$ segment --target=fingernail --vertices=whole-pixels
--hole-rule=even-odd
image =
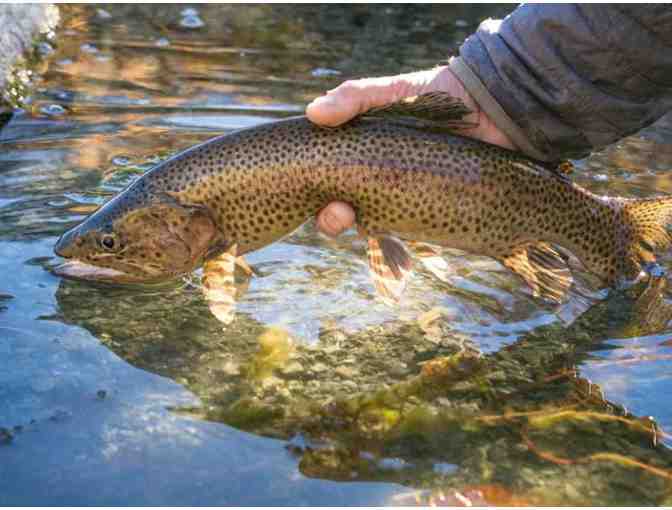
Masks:
[[[333,96],[321,96],[312,101],[309,105],[309,107],[325,108],[329,108],[334,105],[335,101]]]

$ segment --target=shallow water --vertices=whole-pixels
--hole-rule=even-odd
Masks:
[[[400,307],[388,307],[375,299],[365,263],[364,247],[352,232],[337,240],[323,239],[310,223],[284,241],[249,255],[248,260],[263,276],[251,280],[231,325],[224,327],[211,316],[198,288],[198,277],[160,286],[114,287],[59,279],[48,271],[58,260],[51,251],[56,237],[157,161],[212,136],[301,112],[311,98],[348,77],[406,71],[432,65],[444,58],[485,17],[506,14],[507,6],[176,6],[70,6],[47,74],[28,111],[18,113],[0,134],[0,445],[0,504],[132,504],[369,505],[465,502],[511,504],[672,504],[672,443],[663,431],[672,428],[672,351],[669,295],[663,278],[609,296],[581,272],[567,304],[553,309],[531,299],[516,278],[490,259],[446,251],[450,269],[443,281],[420,269]],[[664,121],[576,164],[575,180],[595,192],[635,197],[672,192],[672,122]]]

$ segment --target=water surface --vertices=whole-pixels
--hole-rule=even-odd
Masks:
[[[581,272],[566,304],[553,309],[532,299],[516,277],[492,260],[447,250],[448,270],[440,279],[420,268],[400,307],[383,306],[373,295],[362,242],[351,232],[337,240],[325,240],[309,223],[287,239],[247,257],[263,276],[250,281],[232,324],[225,327],[211,316],[199,290],[199,276],[159,286],[118,287],[62,280],[48,271],[58,261],[51,251],[56,238],[153,164],[181,149],[222,133],[300,113],[311,98],[347,78],[422,69],[444,60],[484,17],[506,14],[508,6],[182,6],[103,5],[67,7],[59,43],[40,88],[27,111],[17,113],[0,135],[0,450],[0,504],[365,505],[444,503],[643,505],[672,503],[672,457],[664,430],[672,428],[672,351],[669,296],[665,276],[610,295]],[[672,132],[666,120],[576,164],[575,180],[595,192],[635,197],[672,193]],[[669,257],[660,262],[669,271]]]

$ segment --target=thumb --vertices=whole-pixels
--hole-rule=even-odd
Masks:
[[[346,100],[343,96],[336,91],[317,98],[310,103],[306,109],[306,114],[309,120],[319,125],[334,127],[344,123],[357,115],[360,111],[360,101],[351,97]]]
[[[307,106],[306,114],[309,119],[316,124],[333,127],[344,123],[356,116],[374,107],[390,104],[410,95],[415,95],[421,87],[422,83],[418,80],[408,79],[414,75],[401,75],[392,77],[368,78],[364,79],[347,81],[330,91],[325,95],[317,98]],[[415,73],[416,76],[423,73]]]

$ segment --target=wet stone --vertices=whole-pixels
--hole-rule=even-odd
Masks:
[[[45,106],[40,109],[41,112],[47,115],[54,116],[60,116],[66,114],[66,109],[62,106],[58,104],[51,104],[46,106]]]
[[[104,9],[100,8],[96,9],[96,15],[99,19],[104,20],[110,19],[112,16],[109,12]]]
[[[116,156],[112,158],[112,163],[117,166],[121,166],[123,167],[127,166],[131,164],[131,160],[129,157],[125,156]]]
[[[80,46],[80,49],[84,52],[93,54],[94,53],[98,53],[98,48],[94,45],[89,43],[85,43]]]
[[[14,439],[14,435],[12,431],[6,428],[2,427],[1,429],[0,427],[0,445],[6,444],[10,444],[13,440]]]
[[[65,410],[58,410],[52,414],[49,418],[50,421],[57,422],[63,422],[69,419],[72,415],[73,414]]]
[[[344,366],[340,366],[336,368],[334,372],[339,376],[347,379],[351,378],[355,375],[355,371],[353,368]]]
[[[288,364],[280,369],[280,372],[285,375],[295,376],[301,374],[304,370],[303,366],[297,361],[293,361]]]
[[[38,44],[37,49],[40,55],[45,56],[51,55],[55,51],[52,45],[47,42],[42,42]]]
[[[229,360],[223,364],[220,370],[224,374],[228,376],[235,376],[240,375],[240,365],[233,361]]]
[[[196,29],[204,27],[205,25],[204,21],[201,19],[197,10],[192,8],[188,8],[181,11],[182,18],[179,23],[180,27],[191,29]]]
[[[311,75],[314,77],[330,77],[337,76],[341,75],[341,72],[337,70],[333,69],[323,68],[316,68],[311,71]]]
[[[408,367],[405,363],[399,362],[391,362],[388,368],[390,374],[394,376],[402,376],[408,374]]]
[[[326,364],[319,362],[311,366],[311,370],[316,373],[320,373],[326,371],[328,368]]]

